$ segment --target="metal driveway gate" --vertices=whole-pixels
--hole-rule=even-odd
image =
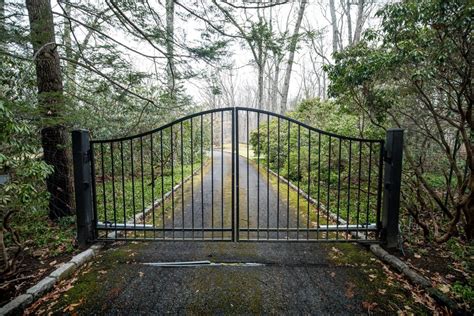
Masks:
[[[343,136],[317,129],[295,119],[270,112],[251,108],[236,107],[209,110],[187,116],[154,130],[128,137],[102,140],[89,140],[90,136],[87,130],[73,131],[73,150],[78,230],[78,240],[83,245],[92,240],[191,240],[228,241],[377,241],[381,239],[391,247],[397,242],[403,130],[393,129],[387,132],[386,141]]]

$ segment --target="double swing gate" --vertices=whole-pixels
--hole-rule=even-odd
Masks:
[[[314,128],[292,118],[257,109],[236,107],[210,110],[190,115],[151,131],[129,137],[101,140],[89,140],[89,133],[84,130],[73,131],[73,146],[79,243],[95,240],[178,240],[241,241],[379,241],[381,237],[387,242],[394,242],[398,228],[398,210],[403,130],[389,130],[386,141],[341,136]]]

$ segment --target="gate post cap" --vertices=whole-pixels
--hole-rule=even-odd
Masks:
[[[387,132],[403,132],[406,130],[403,128],[391,128],[387,129]]]

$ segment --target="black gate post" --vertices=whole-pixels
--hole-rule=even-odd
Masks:
[[[86,245],[94,240],[94,221],[92,200],[91,173],[91,165],[89,131],[85,130],[74,130],[72,133],[73,159],[75,196],[76,208],[77,238],[80,247],[85,247]]]
[[[403,140],[404,130],[399,128],[395,128],[387,130],[385,147],[384,191],[382,221],[382,230],[381,235],[383,244],[388,248],[394,248],[398,246],[399,222],[400,196],[402,168],[403,146]]]

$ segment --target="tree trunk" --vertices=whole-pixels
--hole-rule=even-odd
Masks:
[[[352,28],[351,9],[351,5],[350,1],[352,0],[347,0],[346,5],[347,26],[348,34],[348,46],[351,46],[352,44]]]
[[[5,25],[5,0],[0,0],[0,45],[1,45],[0,47],[2,47],[4,42],[6,42],[6,39],[4,38],[6,34]]]
[[[353,43],[355,44],[359,42],[360,40],[361,35],[364,22],[365,22],[364,9],[365,4],[365,0],[359,0],[358,5],[358,11],[357,15],[356,26],[353,39]]]
[[[274,75],[272,82],[271,95],[270,101],[271,105],[271,110],[274,112],[278,111],[277,110],[278,94],[279,92],[278,85],[280,69],[280,57],[276,55],[274,57],[275,66],[275,70]]]
[[[66,64],[66,70],[68,74],[71,79],[70,80],[66,79],[65,81],[66,91],[70,91],[73,96],[74,92],[75,85],[73,81],[74,81],[75,77],[74,70],[75,66],[73,62],[70,61],[74,60],[72,46],[71,33],[70,22],[68,18],[64,18],[63,41],[63,45],[64,43],[66,57],[70,60]],[[64,7],[65,13],[67,17],[71,17],[71,6],[69,2],[66,2]]]
[[[174,0],[166,0],[166,49],[168,57],[167,82],[168,89],[170,97],[173,103],[175,98],[175,83],[176,75],[174,61],[174,47],[173,43],[174,37]]]
[[[72,188],[69,158],[67,152],[68,144],[63,114],[64,110],[63,89],[59,56],[55,40],[54,26],[50,0],[26,0],[26,4],[30,23],[31,41],[34,51],[38,92],[38,101],[43,122],[41,133],[44,161],[53,167],[53,172],[47,177],[47,187],[50,194],[49,211],[50,218],[55,219],[72,214]]]
[[[294,59],[297,44],[299,36],[299,31],[304,13],[305,8],[306,4],[306,1],[302,1],[299,9],[294,31],[291,40],[289,48],[289,55],[286,69],[284,82],[282,92],[282,97],[280,105],[280,113],[284,113],[287,108],[287,101],[290,81]]]
[[[257,66],[258,66],[258,79],[257,104],[257,108],[261,110],[263,105],[264,85],[264,65],[260,64],[263,62],[261,61],[260,61]],[[261,58],[260,54],[259,55]]]
[[[338,30],[336,13],[334,0],[329,0],[329,6],[331,18],[332,35],[332,39],[333,53],[337,52],[338,51],[339,41]]]

